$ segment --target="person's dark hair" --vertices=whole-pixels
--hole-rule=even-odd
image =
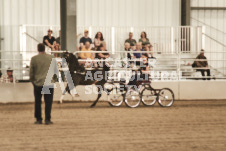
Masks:
[[[53,32],[51,29],[48,29],[48,32],[54,33]]]
[[[143,31],[140,36],[142,39],[142,33],[144,33],[146,39],[147,37],[147,35],[145,31]]]
[[[38,51],[40,52],[44,52],[45,50],[45,45],[43,43],[39,43],[38,46]]]
[[[95,36],[96,40],[98,37],[98,33],[102,34],[101,35],[100,40],[103,41],[104,40],[103,35],[101,32],[97,32],[97,34]]]
[[[149,58],[148,54],[147,53],[143,53],[145,54],[141,54],[144,56],[148,58]]]

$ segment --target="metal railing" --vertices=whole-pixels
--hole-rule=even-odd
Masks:
[[[212,73],[217,70],[223,70],[224,72],[218,72],[218,75],[212,74],[213,75],[206,78],[225,79],[226,75],[224,74],[226,69],[224,65],[225,65],[226,61],[225,59],[207,59],[209,66],[204,68],[192,68],[191,65],[194,61],[205,61],[207,60],[191,58],[190,56],[186,57],[182,52],[180,53],[169,54],[168,53],[167,58],[161,57],[163,56],[154,51],[154,56],[156,56],[156,61],[155,65],[151,68],[151,71],[159,74],[159,76],[155,76],[155,79],[161,80],[161,74],[167,72],[174,73],[174,79],[171,79],[177,81],[184,80],[201,79],[203,78],[200,73],[195,70],[202,69],[202,70],[209,69],[210,69]],[[113,63],[111,64],[118,63],[115,67],[111,69],[111,72],[115,73],[114,78],[118,79],[117,75],[119,71],[124,70],[122,71],[126,71],[126,73],[130,73],[126,78],[127,80],[130,78],[131,72],[132,70],[136,70],[140,67],[139,66],[127,67],[125,67],[125,63],[129,62],[128,58],[123,59],[119,58],[112,58],[111,62]],[[14,72],[14,83],[18,80],[28,80],[29,67],[27,66],[25,66],[21,68],[14,67],[9,69],[15,71]],[[8,62],[6,61],[15,62],[21,62],[25,61],[26,62],[31,60],[16,59],[18,60],[10,59],[0,59],[0,62]],[[222,66],[214,67],[212,65],[220,62],[223,62]],[[105,53],[107,52],[93,51],[88,51],[88,53]],[[137,52],[132,52],[133,53],[153,53],[153,52],[139,51]],[[220,52],[215,52],[221,55],[226,55],[226,51]],[[64,51],[54,51],[51,53],[62,53],[66,51]],[[75,54],[83,53],[87,53],[86,52],[82,51],[76,51]],[[9,68],[0,68],[1,71],[7,71],[8,69]],[[120,53],[131,53],[131,52],[123,51],[117,51]],[[81,62],[87,61],[83,59],[79,59],[79,61],[83,61]],[[27,77],[25,78],[20,79],[22,75]],[[204,52],[207,54],[212,54],[212,52]],[[134,59],[131,61],[139,61],[139,59]],[[96,62],[101,61],[100,60],[93,60],[93,62]],[[26,74],[28,75],[23,75]]]
[[[133,38],[138,42],[139,41],[141,32],[145,31],[147,34],[147,38],[149,38],[150,42],[154,47],[154,51],[162,53],[174,53],[179,51],[188,52],[196,52],[202,48],[201,42],[202,40],[202,27],[184,26],[173,27],[169,26],[165,27],[95,27],[89,26],[91,27],[77,27],[77,31],[78,35],[83,35],[84,28],[89,30],[89,37],[94,38],[97,32],[103,32],[104,39],[107,45],[107,49],[112,51],[114,54],[118,50],[122,50],[125,41],[128,37],[129,32],[133,32],[134,36]],[[45,36],[49,28],[53,30],[53,36],[58,37],[58,32],[60,28],[59,26],[43,26],[25,25],[21,25],[20,28],[20,50],[26,51],[27,50],[35,50],[38,42],[42,42],[44,34]],[[81,36],[77,38],[81,39]],[[77,43],[79,42],[77,39]]]
[[[225,69],[226,62],[225,59],[225,45],[221,43],[207,34],[206,33],[205,27],[178,26],[180,27],[78,27],[78,33],[83,33],[84,29],[88,29],[90,34],[89,35],[92,39],[99,30],[103,33],[109,52],[114,59],[122,59],[121,56],[126,51],[119,51],[123,50],[123,46],[125,41],[128,37],[129,32],[134,32],[134,39],[139,40],[141,31],[146,31],[149,39],[153,46],[153,51],[156,56],[157,54],[157,61],[161,63],[158,68],[164,69],[164,67],[176,71],[178,75],[180,71],[184,70],[188,70],[189,66],[186,66],[180,62],[186,62],[191,64],[193,60],[188,59],[195,58],[198,54],[200,49],[203,48],[205,49],[208,60],[210,64],[211,70],[215,70],[224,76],[226,74]],[[3,70],[3,74],[9,68],[14,70],[15,79],[23,79],[24,75],[27,75],[28,71],[27,67],[30,63],[30,58],[37,53],[36,49],[38,42],[41,42],[43,37],[46,33],[49,28],[54,31],[54,36],[58,37],[59,26],[44,26],[22,25],[19,30],[20,50],[14,51],[7,49],[0,51],[1,55],[0,61],[1,65],[1,70]],[[174,67],[168,68],[170,61],[174,62]],[[165,55],[166,56],[174,56],[174,58],[161,57]],[[183,58],[185,54],[189,55],[188,58]],[[63,51],[53,52],[56,53],[61,53],[65,51]],[[194,79],[200,77],[200,73],[199,76],[194,76]],[[194,70],[192,67],[190,71]],[[97,53],[95,52],[91,51],[93,53]]]

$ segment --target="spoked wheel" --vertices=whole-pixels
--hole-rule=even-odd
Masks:
[[[174,94],[172,90],[168,88],[164,88],[160,90],[158,94],[158,98],[157,99],[160,106],[165,107],[169,107],[173,104],[174,100]]]
[[[153,94],[156,92],[154,92],[148,88],[144,88],[141,93],[141,100],[144,105],[149,106],[150,106],[154,105],[157,99],[157,95]]]
[[[135,91],[137,90],[130,89],[126,92],[125,97],[125,102],[128,107],[134,108],[138,106],[139,106],[140,102],[140,96],[139,92]]]
[[[121,90],[117,87],[113,87],[109,92],[108,97],[108,103],[112,106],[116,107],[120,106],[123,102],[124,98],[124,93],[123,91],[119,91]]]

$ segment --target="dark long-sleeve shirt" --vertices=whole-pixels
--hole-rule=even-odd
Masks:
[[[199,67],[206,67],[208,65],[207,58],[206,57],[202,55],[199,55],[195,58],[198,59],[205,59],[205,62],[204,60],[202,61],[196,61],[196,65]]]

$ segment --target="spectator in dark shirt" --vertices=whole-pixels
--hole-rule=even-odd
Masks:
[[[133,39],[133,33],[131,32],[129,32],[129,39],[125,40],[125,43],[129,43],[131,47],[134,47],[136,44],[137,43],[135,39]]]
[[[82,48],[86,45],[84,44],[88,41],[91,45],[92,43],[92,42],[91,38],[88,37],[89,31],[88,30],[84,30],[84,38],[83,36],[80,40],[80,45]]]
[[[195,61],[195,67],[202,68],[204,69],[199,69],[196,71],[200,71],[203,77],[204,75],[205,77],[205,72],[207,72],[207,76],[210,76],[210,69],[208,69],[208,64],[207,59],[204,55],[204,50],[202,49],[200,53],[196,58],[197,59],[203,59],[203,61]],[[206,78],[202,78],[204,79],[202,80],[206,80],[207,79]],[[208,80],[210,80],[210,78],[207,78]]]
[[[97,67],[103,67],[103,64],[106,62],[102,61],[101,62],[102,58],[104,61],[105,59],[110,57],[109,53],[107,52],[106,48],[102,43],[98,48],[97,46],[97,51],[103,52],[105,53],[96,53],[95,58],[98,59],[100,60],[98,61],[97,63],[96,61]]]
[[[107,53],[107,50],[105,49],[105,46],[102,44],[97,49],[97,51],[105,52],[105,53],[96,53],[96,57],[95,58],[97,58],[97,59],[106,59],[106,58],[109,58],[110,55],[109,55],[109,53]],[[105,51],[106,51],[106,52]]]
[[[52,36],[53,31],[50,29],[49,28],[48,33],[45,37],[44,35],[43,42],[44,44],[50,48],[52,49],[50,50],[57,50],[55,48],[56,44],[56,40],[55,37]]]

